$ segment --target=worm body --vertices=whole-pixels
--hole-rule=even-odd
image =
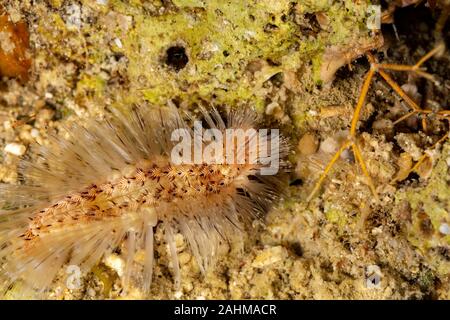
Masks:
[[[124,257],[125,265],[123,279],[124,287],[137,286],[146,292],[150,289],[154,260],[153,236],[156,228],[163,228],[172,261],[173,271],[176,287],[181,283],[174,234],[183,234],[203,273],[214,264],[220,243],[245,230],[246,225],[254,219],[263,215],[278,198],[283,187],[282,170],[270,175],[261,174],[265,159],[258,154],[256,161],[232,162],[206,162],[204,156],[197,162],[173,161],[173,151],[180,142],[174,140],[173,132],[181,129],[187,138],[195,138],[195,133],[182,118],[174,107],[154,108],[139,106],[125,112],[108,112],[103,120],[91,120],[84,124],[76,124],[68,127],[69,139],[56,135],[51,137],[49,145],[35,148],[36,155],[32,161],[23,160],[20,169],[23,185],[0,185],[0,203],[3,209],[0,213],[0,286],[4,293],[19,281],[23,287],[42,294],[48,291],[59,270],[68,265],[76,265],[85,273],[119,247]],[[209,112],[203,110],[203,121],[209,128],[225,134],[228,129],[258,129],[259,121],[255,113],[249,110],[233,112],[224,120],[215,109]],[[230,148],[232,155],[249,155],[246,147],[255,146],[257,151],[270,147],[274,142],[270,134],[256,135],[251,133]],[[281,137],[275,158],[282,165],[287,152],[287,143]],[[134,258],[138,252],[144,252],[143,262],[137,263]],[[200,147],[206,148],[213,140],[201,141]]]

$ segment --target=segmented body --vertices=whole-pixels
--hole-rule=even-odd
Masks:
[[[42,234],[46,234],[61,228],[67,229],[74,224],[116,217],[127,212],[141,212],[142,208],[151,207],[157,208],[164,203],[168,204],[180,201],[198,200],[201,196],[207,197],[216,194],[232,193],[234,186],[230,186],[241,170],[245,173],[245,166],[213,165],[176,165],[146,162],[139,165],[134,169],[126,168],[131,172],[126,175],[116,174],[116,178],[99,185],[91,185],[81,191],[67,196],[48,207],[41,210],[30,221],[29,228],[20,236],[27,240],[34,240]]]

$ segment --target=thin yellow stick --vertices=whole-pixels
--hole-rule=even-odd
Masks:
[[[379,73],[394,90],[401,98],[405,100],[406,103],[412,107],[415,111],[420,112],[423,110],[404,92],[400,87],[387,73],[382,70],[379,70]]]
[[[379,201],[379,198],[372,180],[368,171],[360,150],[356,143],[353,143],[352,146],[353,151],[356,158],[359,163],[362,170],[367,179],[367,182],[377,202]]]
[[[417,69],[425,62],[440,51],[442,51],[445,46],[443,43],[441,43],[432,50],[429,52],[418,61],[413,67],[416,69]]]
[[[334,164],[339,158],[343,151],[349,147],[349,145],[353,143],[352,141],[348,140],[340,147],[340,148],[335,154],[328,164],[318,181],[316,183],[312,191],[309,195],[306,202],[310,202],[313,197],[317,191],[318,191],[322,184],[322,183],[328,174]]]
[[[393,125],[395,125],[401,122],[406,119],[415,114],[417,114],[417,112],[416,111],[412,111],[396,120],[396,121],[393,122]]]
[[[417,71],[417,68],[413,66],[408,65],[394,64],[384,63],[380,63],[382,64],[376,64],[376,67],[380,69],[384,69],[396,71]]]
[[[353,138],[355,136],[357,123],[358,122],[360,113],[362,108],[364,104],[365,99],[373,77],[375,72],[375,69],[371,67],[371,68],[367,74],[363,84],[359,98],[353,116],[351,124],[350,134]]]
[[[395,71],[409,72],[413,72],[422,77],[434,82],[436,81],[434,77],[430,74],[426,72],[422,69],[419,69],[414,66],[395,64],[387,64],[383,63],[381,64],[376,64],[375,66],[379,69],[381,69]]]

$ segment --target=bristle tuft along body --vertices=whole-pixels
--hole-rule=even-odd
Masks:
[[[202,271],[213,265],[219,244],[238,232],[242,232],[249,221],[262,215],[279,195],[282,181],[278,175],[261,175],[258,171],[260,164],[175,164],[171,158],[171,152],[177,143],[170,140],[172,132],[177,129],[186,129],[192,137],[193,131],[189,129],[175,108],[135,107],[126,112],[109,112],[104,120],[91,120],[85,125],[73,125],[67,128],[70,138],[51,137],[49,146],[36,148],[37,159],[22,162],[21,171],[25,184],[16,186],[0,185],[0,203],[4,210],[0,212],[0,282],[3,281],[3,290],[18,282],[35,292],[46,293],[60,269],[67,265],[75,265],[86,273],[104,257],[122,245],[125,256],[124,286],[128,286],[133,278],[141,280],[132,282],[148,292],[151,281],[153,265],[153,236],[155,228],[163,228],[172,259],[174,278],[177,286],[180,280],[174,236],[179,231],[187,241]],[[230,113],[228,119],[222,119],[214,108],[210,113],[202,110],[204,121],[209,127],[224,132],[229,128],[248,129],[258,125],[256,114],[247,110]],[[145,254],[144,264],[140,269],[135,266],[134,255],[142,249]],[[286,155],[286,144],[282,139],[279,153],[280,159]],[[243,146],[236,146],[234,153],[239,153]]]

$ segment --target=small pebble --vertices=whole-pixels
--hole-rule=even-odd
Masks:
[[[380,227],[373,228],[371,231],[372,235],[379,235],[383,233],[383,229],[381,225]]]
[[[439,228],[440,233],[441,233],[445,235],[450,235],[450,226],[446,223],[442,223]]]
[[[88,288],[87,292],[88,296],[93,297],[97,294],[96,293],[94,289],[92,288]]]
[[[316,137],[312,134],[308,134],[303,135],[298,144],[298,149],[301,154],[305,155],[309,155],[313,154],[317,151],[318,145],[318,141]]]
[[[36,116],[36,122],[41,123],[39,124],[44,124],[50,121],[53,117],[55,113],[53,110],[47,109],[43,109],[39,111]]]
[[[22,156],[25,152],[26,151],[26,147],[24,145],[17,143],[10,143],[5,146],[4,151],[11,154],[18,156]]]
[[[120,39],[119,38],[115,38],[114,41],[115,45],[119,48],[121,48],[119,49],[123,48],[123,45]]]
[[[338,150],[339,146],[337,141],[332,137],[329,137],[322,141],[322,142],[320,145],[320,150],[326,153],[334,153]]]
[[[81,10],[80,6],[76,4],[73,4],[67,7],[67,15],[66,24],[68,28],[77,29],[79,30],[81,26],[82,21],[81,20]]]
[[[119,256],[115,254],[110,254],[105,260],[105,265],[116,271],[119,276],[122,276],[124,272],[124,262]]]
[[[36,138],[40,136],[40,134],[39,130],[38,130],[34,128],[32,129],[31,129],[30,133],[33,138]]]
[[[3,126],[5,130],[9,130],[12,129],[12,125],[11,121],[7,121],[9,120],[3,122]],[[449,159],[450,161],[450,158]]]
[[[276,101],[272,102],[266,106],[266,111],[264,112],[268,115],[272,115],[276,118],[280,119],[282,117],[283,113],[283,111],[281,107]]]
[[[280,246],[275,246],[277,247],[272,247],[264,249],[263,251],[258,254],[252,263],[252,266],[256,268],[262,268],[284,260],[286,259],[288,255],[286,250],[285,248]]]

